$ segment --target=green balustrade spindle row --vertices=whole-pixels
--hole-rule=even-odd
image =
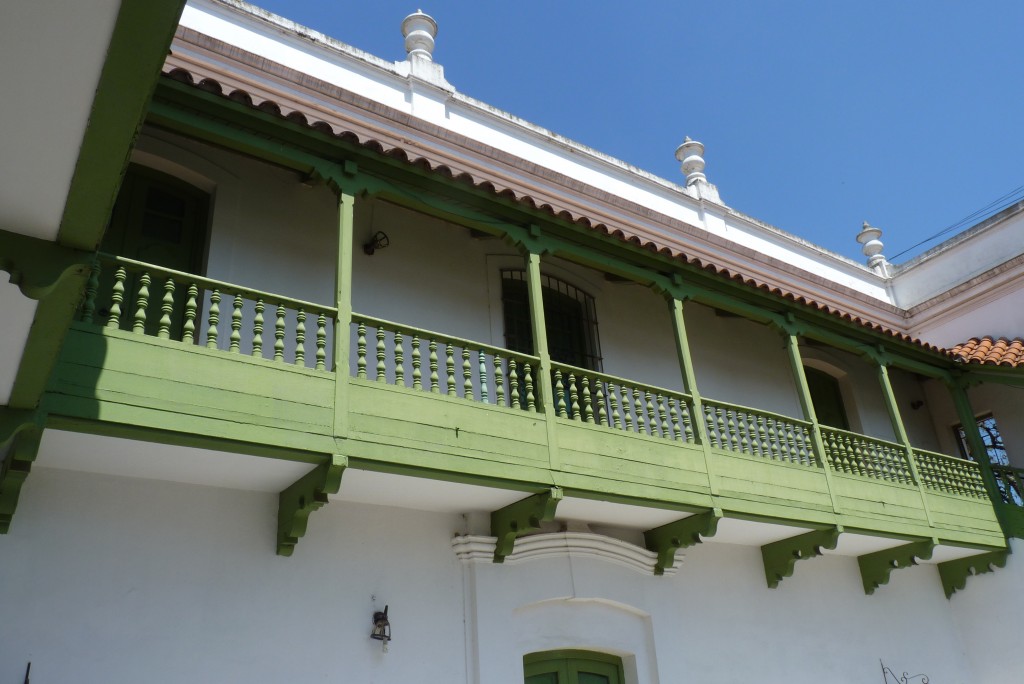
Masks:
[[[817,466],[810,433],[811,423],[767,412],[735,406],[727,403],[705,400],[703,405],[705,424],[711,446],[738,452],[757,457],[811,466]]]
[[[826,454],[834,470],[845,473],[911,485],[915,484],[905,448],[901,445],[822,425],[821,430]]]
[[[334,309],[253,290],[132,260],[101,255],[94,262],[79,315],[80,321],[189,344],[241,354],[245,346],[250,356],[322,370],[327,370],[328,325],[332,324],[336,314]],[[306,359],[307,319],[315,323],[315,354],[311,364]],[[269,316],[273,337],[270,349],[264,350]],[[226,326],[227,340],[221,340],[221,330]],[[290,359],[285,358],[288,346],[291,350]]]
[[[534,386],[534,374],[539,362],[537,358],[486,345],[365,316],[353,314],[353,325],[355,333],[355,377],[387,384],[477,401],[481,403],[536,412],[538,407]],[[427,375],[424,381],[423,361],[424,353],[427,358]]]
[[[987,495],[980,469],[974,462],[920,449],[913,449],[917,470],[923,484],[927,487],[936,491],[984,499]]]
[[[562,364],[553,364],[552,381],[556,414],[563,418],[688,443],[696,442],[689,395],[670,390],[644,385],[613,376]]]

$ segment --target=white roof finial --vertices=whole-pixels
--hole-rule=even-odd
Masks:
[[[705,165],[705,160],[703,159],[704,147],[702,143],[693,140],[687,136],[682,144],[677,148],[675,155],[676,159],[681,162],[681,170],[685,174],[687,186],[691,186],[699,181],[706,181],[706,177],[703,172]]]
[[[432,61],[432,54],[438,29],[436,21],[430,16],[418,9],[415,13],[408,15],[403,21],[401,27],[405,42],[405,48],[408,54],[408,59],[421,58],[427,61]]]
[[[882,253],[884,246],[880,239],[882,233],[881,229],[871,226],[866,220],[856,238],[859,243],[862,244],[862,251],[864,255],[868,257],[867,263],[869,267],[881,275],[888,276],[890,264]]]

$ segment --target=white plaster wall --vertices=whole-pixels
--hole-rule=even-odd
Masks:
[[[931,343],[948,348],[972,338],[985,336],[1014,338],[1024,336],[1024,279],[1019,279],[1014,284],[996,291],[981,291],[961,302],[956,310],[948,317],[938,317],[924,321],[915,328],[914,334]]]
[[[1013,552],[1008,559],[1006,567],[993,572],[968,578],[966,589],[953,595],[950,601],[954,621],[960,632],[960,642],[970,658],[975,684],[1002,684],[1019,680],[1013,657],[1020,649],[1021,617],[1024,612],[1024,594],[1019,590],[1024,583],[1024,542],[1012,538],[1009,542]]]
[[[736,317],[717,315],[710,307],[688,302],[683,308],[698,388],[703,397],[772,411],[781,414],[799,418],[802,414],[789,360],[782,337],[770,327]]]
[[[311,517],[309,530],[290,559],[274,555],[275,495],[37,468],[26,486],[12,533],[0,538],[0,680],[19,682],[29,659],[37,682],[155,682],[405,681],[521,684],[524,653],[572,646],[621,654],[630,683],[767,681],[860,683],[879,679],[879,658],[896,671],[925,672],[935,681],[962,684],[1002,680],[977,678],[971,671],[954,619],[971,619],[999,604],[989,598],[978,611],[953,610],[943,596],[935,567],[926,565],[898,571],[874,596],[864,596],[854,558],[824,557],[803,561],[776,591],[766,587],[758,548],[706,543],[688,551],[677,576],[656,578],[593,558],[552,558],[514,565],[459,565],[450,546],[451,535],[464,527],[461,516],[332,503]],[[389,603],[395,640],[386,656],[368,636],[372,611]],[[977,578],[963,595],[970,598]]]
[[[33,682],[119,683],[244,682],[327,682],[464,681],[461,573],[448,541],[462,520],[457,516],[332,503],[311,517],[308,532],[290,559],[274,555],[277,495],[36,468],[26,484],[11,532],[0,540],[0,681],[20,682],[31,659]],[[394,626],[395,642],[387,655],[369,637],[372,613],[387,603]]]
[[[914,374],[898,368],[890,368],[889,373],[900,414],[911,444],[916,447],[932,451],[940,451],[941,444],[936,430],[932,404],[920,378]],[[946,397],[940,394],[934,398],[936,403],[951,402],[947,390]],[[951,455],[957,455],[956,451],[947,451]]]

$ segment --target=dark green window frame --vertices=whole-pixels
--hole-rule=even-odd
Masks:
[[[580,650],[555,650],[524,655],[524,668],[525,684],[624,684],[623,664],[620,657],[605,653]]]

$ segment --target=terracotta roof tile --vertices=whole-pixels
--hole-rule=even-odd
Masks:
[[[990,336],[974,337],[963,343],[956,345],[949,350],[949,354],[955,359],[963,363],[1015,367],[1024,367],[1024,338],[1018,338],[1010,339],[1003,337],[996,339]]]

